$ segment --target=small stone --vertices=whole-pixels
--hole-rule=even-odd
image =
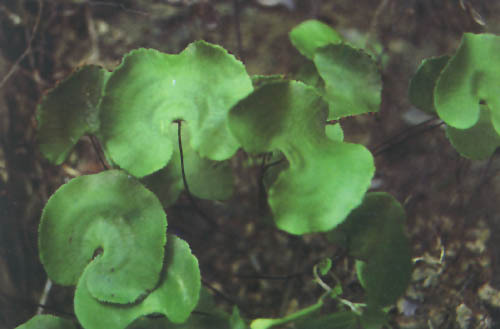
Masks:
[[[458,324],[460,329],[467,329],[469,328],[473,313],[472,310],[463,303],[456,307],[456,321]]]

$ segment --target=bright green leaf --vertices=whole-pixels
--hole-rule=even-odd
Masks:
[[[93,175],[83,176],[74,179],[57,190],[48,201],[43,211],[39,231],[39,247],[41,260],[49,276],[54,282],[64,285],[72,285],[77,283],[78,279],[86,267],[86,283],[92,295],[103,301],[122,303],[130,303],[154,288],[158,281],[162,267],[166,237],[166,216],[160,203],[153,193],[146,189],[134,178],[118,170],[112,170]]]
[[[174,323],[163,317],[154,319],[145,317],[140,318],[133,322],[127,329],[209,329],[235,329],[230,327],[230,315],[221,310],[221,308],[216,306],[212,295],[206,289],[202,287],[200,291],[200,296],[198,304],[188,320],[182,324]]]
[[[190,142],[188,124],[183,122],[181,126],[183,155],[186,180],[191,193],[198,198],[212,200],[223,200],[227,199],[231,196],[233,187],[232,172],[230,167],[228,161],[215,161],[200,157],[196,151],[192,148]],[[174,203],[180,193],[184,188],[182,177],[182,173],[178,140],[178,123],[173,123],[170,128],[172,141],[174,152],[171,160],[165,168],[146,177],[142,180],[159,198],[164,206],[168,206]]]
[[[480,117],[477,123],[473,127],[463,130],[447,126],[446,130],[446,134],[454,148],[463,156],[471,159],[478,160],[486,159],[490,157],[500,145],[500,136],[494,128],[491,122],[489,109],[488,111],[484,106],[480,112]]]
[[[17,329],[76,329],[77,327],[72,321],[58,317],[46,314],[41,315],[37,315],[35,316],[25,323],[15,328]]]
[[[434,88],[439,75],[450,58],[449,56],[440,56],[442,57],[437,57],[425,59],[421,64],[410,82],[409,91],[409,99],[411,103],[419,109],[430,114],[436,114],[436,110],[434,106]]]
[[[157,313],[164,314],[172,323],[181,323],[186,321],[198,302],[201,284],[199,268],[197,259],[192,255],[188,243],[173,235],[169,235],[166,250],[165,271],[158,287],[143,300],[135,304],[123,305],[99,302],[88,292],[88,271],[86,270],[79,281],[75,294],[75,312],[80,323],[87,329],[118,329],[125,328],[136,319],[142,316]]]
[[[233,308],[233,312],[230,318],[230,325],[231,329],[247,329],[248,327],[245,321],[241,316],[239,310],[235,305]]]
[[[110,73],[98,66],[84,66],[62,81],[43,98],[37,109],[38,133],[38,141],[41,151],[47,159],[56,164],[61,164],[79,139],[86,133],[95,133],[99,128],[99,105],[101,101],[103,90]]]
[[[405,212],[401,205],[391,195],[381,192],[367,194],[361,206],[352,211],[344,223],[334,231],[337,238],[339,234],[343,235],[349,254],[359,260],[356,264],[358,275],[361,283],[367,292],[367,303],[375,307],[382,307],[394,303],[399,296],[405,291],[409,282],[411,271],[411,254],[410,245],[405,233]]]
[[[237,142],[229,132],[226,124],[227,112],[240,99],[252,91],[251,81],[242,63],[238,61],[223,48],[201,41],[193,43],[178,55],[165,54],[151,49],[142,49],[133,51],[124,57],[123,63],[114,71],[108,82],[101,108],[101,133],[105,148],[116,163],[135,176],[140,177],[150,174],[164,167],[172,157],[175,146],[170,135],[170,124],[176,120],[183,120],[189,123],[190,146],[202,157],[220,161],[230,158],[238,148]]]
[[[329,104],[329,113],[328,120],[335,120],[345,116],[349,116],[371,112],[378,112],[381,101],[381,93],[382,87],[381,76],[376,64],[370,56],[363,51],[344,44],[330,45],[319,49],[315,52],[314,61],[320,75],[325,82],[325,89],[324,96]]]
[[[344,136],[342,128],[340,124],[338,123],[331,125],[326,125],[325,130],[326,135],[327,135],[331,140],[341,142],[344,140]]]
[[[256,153],[277,150],[282,151],[289,163],[289,167],[280,173],[276,181],[269,187],[268,200],[278,227],[292,234],[301,234],[329,230],[341,223],[353,208],[360,204],[363,196],[370,184],[374,171],[373,159],[369,151],[361,145],[332,141],[325,135],[326,105],[314,89],[299,82],[283,82],[264,85],[236,105],[230,112],[229,121],[231,130],[247,152]]]
[[[481,103],[486,105],[491,112],[491,119],[496,131],[500,133],[500,96],[498,88],[500,84],[500,36],[488,34],[477,34],[467,33],[463,35],[462,41],[456,53],[448,62],[437,81],[434,93],[435,106],[440,117],[449,125],[458,129],[466,129],[471,127],[479,120]]]
[[[316,20],[307,20],[293,28],[289,34],[290,39],[293,45],[298,49],[301,54],[310,59],[312,59],[316,49],[329,44],[337,44],[342,42],[341,36],[333,29],[326,24]]]

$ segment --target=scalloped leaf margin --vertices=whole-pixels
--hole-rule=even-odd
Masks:
[[[112,170],[93,175],[81,176],[72,180],[58,189],[50,198],[43,210],[39,230],[39,241],[40,259],[50,278],[55,282],[62,285],[73,285],[77,283],[82,271],[86,271],[88,288],[94,297],[106,302],[123,303],[130,303],[152,290],[159,280],[163,262],[167,222],[163,207],[154,194],[145,188],[134,178],[119,170]]]

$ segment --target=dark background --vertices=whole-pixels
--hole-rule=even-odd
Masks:
[[[422,257],[415,264],[412,282],[406,294],[390,312],[393,328],[500,328],[500,259],[498,241],[500,237],[500,162],[497,155],[486,161],[471,161],[460,157],[450,145],[438,120],[429,120],[409,104],[407,97],[408,82],[423,58],[452,53],[464,32],[500,32],[500,1],[418,0],[310,0],[281,1],[288,5],[266,6],[269,1],[195,0],[116,0],[96,1],[74,0],[0,0],[0,328],[14,328],[36,314],[46,283],[46,277],[37,254],[37,227],[42,207],[55,189],[76,174],[94,173],[102,170],[89,138],[82,139],[63,167],[54,167],[38,153],[35,137],[37,103],[45,91],[80,65],[93,63],[112,69],[118,64],[123,54],[137,47],[149,47],[176,54],[193,40],[202,39],[221,45],[243,60],[250,74],[280,73],[291,76],[304,61],[289,42],[288,33],[292,27],[309,18],[320,19],[335,28],[350,42],[357,43],[367,38],[369,47],[381,46],[383,50],[380,60],[384,83],[382,107],[378,114],[341,120],[348,140],[362,143],[374,152],[377,168],[375,189],[392,193],[406,207],[408,232],[412,241],[414,257]],[[311,304],[322,292],[312,281],[312,266],[323,257],[333,257],[335,274],[343,281],[345,298],[356,301],[363,297],[352,268],[352,260],[347,259],[320,234],[294,238],[270,226],[259,182],[260,168],[243,166],[248,159],[240,152],[234,159],[235,195],[226,202],[197,201],[197,206],[217,222],[218,227],[209,226],[185,195],[167,211],[170,226],[186,239],[199,259],[205,285],[214,291],[217,302],[228,311],[236,303],[246,317],[279,316]],[[72,317],[72,289],[52,286],[42,312]],[[439,261],[443,249],[446,257]]]

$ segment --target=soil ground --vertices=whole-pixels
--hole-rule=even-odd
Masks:
[[[294,0],[294,7],[261,5],[258,1],[240,0],[237,12],[233,0],[122,0],[91,1],[83,0],[2,0],[0,8],[0,328],[12,328],[24,322],[36,313],[46,279],[37,254],[37,227],[42,207],[55,189],[76,174],[93,173],[102,170],[89,139],[84,137],[63,167],[54,167],[40,155],[35,142],[35,108],[42,94],[81,64],[99,64],[111,70],[118,64],[123,54],[135,48],[148,47],[175,54],[195,39],[203,39],[221,45],[243,60],[250,74],[291,74],[304,62],[288,40],[289,29],[306,19],[315,18],[328,23],[354,44],[367,40],[368,46],[382,46],[383,102],[379,114],[341,120],[348,140],[364,144],[374,153],[377,167],[376,189],[392,193],[406,207],[408,232],[416,259],[411,285],[390,313],[393,328],[500,328],[500,202],[500,162],[497,154],[487,161],[472,161],[461,158],[450,145],[441,126],[432,121],[420,125],[426,118],[408,103],[407,92],[409,80],[423,58],[452,53],[464,32],[500,33],[500,3],[496,1],[422,0],[357,0]],[[259,187],[259,167],[242,166],[247,157],[241,153],[234,159],[235,193],[231,200],[220,203],[198,201],[198,205],[231,235],[210,226],[198,215],[185,195],[167,211],[169,222],[188,241],[199,260],[205,283],[221,292],[215,295],[220,306],[228,310],[236,303],[248,318],[279,316],[311,304],[322,291],[311,283],[313,265],[324,257],[333,257],[335,274],[342,279],[346,297],[355,300],[363,295],[353,271],[352,261],[346,258],[320,234],[294,237],[279,231],[270,224]],[[43,312],[72,316],[71,289],[53,286]]]

